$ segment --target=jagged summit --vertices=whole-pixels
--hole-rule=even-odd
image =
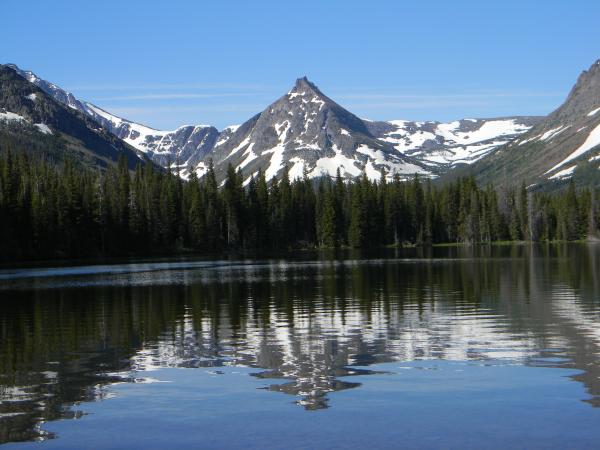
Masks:
[[[302,77],[297,79],[292,89],[289,93],[311,92],[317,95],[324,95],[315,84],[308,79],[306,75]]]
[[[576,83],[570,92],[564,104],[549,116],[557,120],[569,120],[569,117],[588,112],[590,107],[596,106],[600,105],[600,60],[598,60],[587,70],[583,71],[579,76]]]

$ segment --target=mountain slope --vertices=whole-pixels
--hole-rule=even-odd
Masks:
[[[598,169],[600,165],[600,59],[580,75],[575,85],[562,105],[524,135],[497,150],[468,169],[472,173],[482,182],[509,183],[524,182],[530,186],[540,188],[551,188],[560,186],[567,180],[573,177],[579,184],[600,185],[600,173]]]
[[[378,122],[366,121],[367,125],[372,134],[381,140],[392,144],[397,151],[417,159],[427,166],[434,173],[445,172],[460,164],[471,164],[486,156],[494,149],[509,142],[529,129],[542,120],[542,117],[515,116],[515,117],[488,119],[466,119],[445,123],[431,121],[419,122],[400,120],[385,122]]]
[[[187,166],[195,165],[209,153],[217,140],[219,133],[216,128],[208,125],[183,126],[171,131],[162,131],[118,117],[91,103],[79,100],[75,96],[56,85],[39,77],[31,71],[23,70],[14,65],[8,65],[22,77],[37,86],[57,101],[88,116],[109,132],[146,155],[156,163],[162,166],[166,166],[170,163],[176,163]]]
[[[222,174],[229,164],[244,171],[247,177],[262,169],[268,179],[280,174],[287,163],[291,178],[300,177],[306,172],[309,177],[334,176],[338,168],[344,177],[357,177],[364,171],[370,178],[379,178],[382,170],[388,175],[401,174],[426,173],[425,169],[418,161],[395,150],[390,144],[375,139],[363,121],[327,97],[313,84],[305,78],[299,78],[292,90],[228,135],[219,139],[210,156],[213,160],[218,174]]]
[[[44,144],[53,150],[53,156],[59,158],[72,157],[76,159],[85,160],[87,164],[104,167],[111,162],[117,161],[121,154],[125,156],[131,168],[144,161],[136,151],[104,129],[88,117],[66,107],[49,96],[37,86],[23,78],[11,67],[0,65],[0,135],[5,143],[15,143],[15,149],[40,150],[44,148]]]

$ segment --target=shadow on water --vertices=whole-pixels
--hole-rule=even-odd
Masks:
[[[382,254],[332,253],[302,254],[293,259],[221,262],[185,261],[53,270],[23,269],[0,280],[0,443],[52,438],[42,425],[55,419],[81,417],[78,403],[108,398],[111,383],[144,381],[145,373],[156,368],[177,367],[194,368],[236,366],[256,368],[254,376],[266,381],[266,389],[291,395],[300,406],[310,410],[334,407],[329,393],[362,386],[351,378],[371,374],[368,365],[396,361],[433,360],[464,361],[503,361],[526,365],[575,368],[580,372],[572,378],[584,385],[590,397],[581,400],[600,407],[600,327],[600,246],[571,244],[390,250]]]

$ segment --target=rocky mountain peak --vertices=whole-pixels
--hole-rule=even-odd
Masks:
[[[382,171],[390,177],[397,173],[412,174],[423,169],[411,160],[396,152],[392,146],[375,138],[362,120],[322,93],[316,85],[303,77],[296,80],[294,87],[286,94],[270,105],[265,110],[242,125],[233,133],[219,139],[211,155],[218,177],[222,177],[228,164],[242,170],[247,178],[262,170],[268,179],[278,176],[287,166],[291,178],[301,177],[305,173],[310,177],[335,176],[338,168],[343,176],[355,177],[366,171],[371,178],[379,178]]]
[[[574,88],[573,91],[578,91],[584,88],[591,88],[600,89],[600,60],[599,60],[592,64],[588,70],[584,70],[580,75]]]
[[[600,105],[600,60],[598,60],[587,70],[583,71],[578,78],[576,83],[570,92],[565,102],[562,106],[549,116],[550,121],[557,121],[570,122]]]
[[[288,96],[308,96],[327,98],[319,89],[313,82],[309,81],[307,77],[303,75],[303,77],[297,79],[292,89],[288,92]]]
[[[297,79],[294,86],[294,90],[310,89],[318,91],[318,89],[315,84],[308,80],[307,76],[304,76]]]

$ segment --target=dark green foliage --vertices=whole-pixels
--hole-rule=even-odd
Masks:
[[[0,151],[0,256],[5,260],[139,254],[187,251],[212,252],[232,249],[257,250],[342,246],[371,247],[386,245],[425,245],[450,242],[484,243],[502,240],[579,240],[588,236],[597,237],[600,210],[597,192],[577,189],[572,182],[561,194],[530,193],[524,188],[497,190],[490,186],[482,190],[471,176],[440,187],[416,178],[404,183],[398,176],[389,182],[383,177],[376,183],[365,176],[347,183],[338,175],[334,180],[324,178],[315,184],[305,176],[301,179],[290,180],[287,172],[268,183],[261,171],[244,186],[242,173],[231,167],[221,189],[217,184],[212,163],[201,180],[194,174],[185,182],[176,174],[157,170],[151,165],[139,166],[132,174],[124,157],[104,172],[83,168],[66,160],[60,164],[22,152],[17,156],[8,149]]]

